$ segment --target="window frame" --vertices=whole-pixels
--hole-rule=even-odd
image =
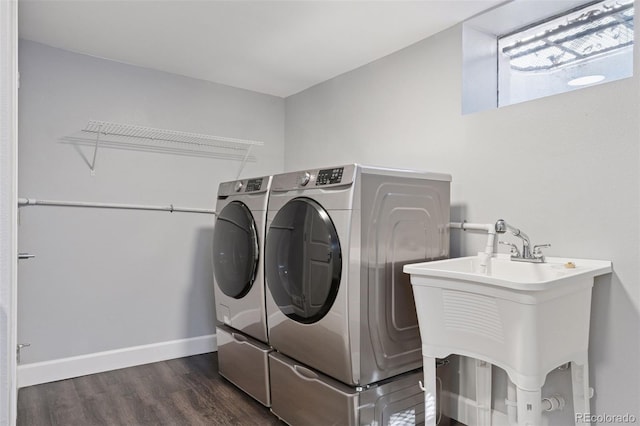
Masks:
[[[600,2],[591,0],[566,0],[547,2],[514,1],[497,6],[482,14],[465,21],[462,25],[462,115],[499,108],[499,87],[498,64],[501,59],[498,50],[498,38],[503,35],[512,33],[535,24],[576,10]]]

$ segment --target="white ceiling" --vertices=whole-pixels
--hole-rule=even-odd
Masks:
[[[19,5],[20,37],[63,49],[283,97],[288,96],[401,49],[466,19],[503,1],[499,0],[327,1],[267,1],[243,1],[134,0],[126,1],[104,0],[46,1],[20,0]]]

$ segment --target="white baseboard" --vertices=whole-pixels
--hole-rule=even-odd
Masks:
[[[17,373],[18,388],[66,379],[139,365],[216,351],[217,347],[217,336],[213,334],[204,336],[157,343],[83,355],[35,363],[19,365]]]

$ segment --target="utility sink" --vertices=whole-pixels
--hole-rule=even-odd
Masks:
[[[547,258],[545,263],[531,263],[512,260],[509,255],[487,255],[480,253],[475,256],[404,265],[404,272],[410,274],[422,342],[422,351],[425,368],[425,400],[428,405],[435,401],[435,358],[444,358],[452,354],[467,356],[501,367],[517,387],[518,397],[518,425],[540,425],[540,393],[548,372],[566,363],[571,363],[575,412],[589,412],[588,349],[591,297],[594,277],[611,272],[611,262],[568,258]],[[435,424],[428,415],[427,425]]]
[[[403,271],[419,281],[421,277],[441,278],[448,280],[457,280],[501,287],[509,289],[527,291],[542,291],[569,284],[575,284],[582,278],[586,278],[591,282],[593,277],[611,272],[611,261],[547,257],[545,263],[533,263],[511,260],[509,255],[497,254],[483,262],[483,254],[479,252],[478,256],[473,256],[406,265]],[[481,265],[486,262],[486,268]]]

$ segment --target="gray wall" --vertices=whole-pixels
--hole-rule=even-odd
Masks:
[[[264,141],[266,146],[255,149],[258,162],[247,164],[242,176],[247,177],[279,172],[283,170],[284,120],[284,100],[275,97],[77,54],[22,40],[20,45],[19,170],[19,193],[21,197],[78,201],[170,205],[214,209],[218,183],[235,178],[240,166],[236,161],[114,149],[99,149],[95,176],[91,176],[85,160],[73,146],[59,142],[62,137],[75,134],[91,119]],[[210,256],[213,215],[29,206],[20,209],[19,248],[37,255],[35,260],[19,264],[19,341],[32,343],[21,355],[24,364],[216,333]],[[91,160],[92,148],[81,147],[82,154]]]
[[[590,348],[591,381],[596,393],[592,405],[593,414],[621,414],[630,412],[640,417],[637,403],[640,399],[639,339],[640,275],[640,178],[639,174],[640,112],[640,93],[638,73],[632,78],[504,108],[465,116],[461,116],[461,26],[457,26],[361,68],[328,81],[286,99],[286,135],[285,168],[289,170],[353,162],[431,170],[452,173],[452,219],[487,223],[503,218],[527,232],[535,243],[552,243],[547,255],[613,260],[614,274],[597,280],[593,293]],[[469,255],[481,250],[486,237],[452,231],[452,256]],[[558,380],[561,391],[570,399],[570,391],[563,380]],[[635,52],[637,71],[639,54],[637,44]],[[570,417],[560,423],[573,422]]]

